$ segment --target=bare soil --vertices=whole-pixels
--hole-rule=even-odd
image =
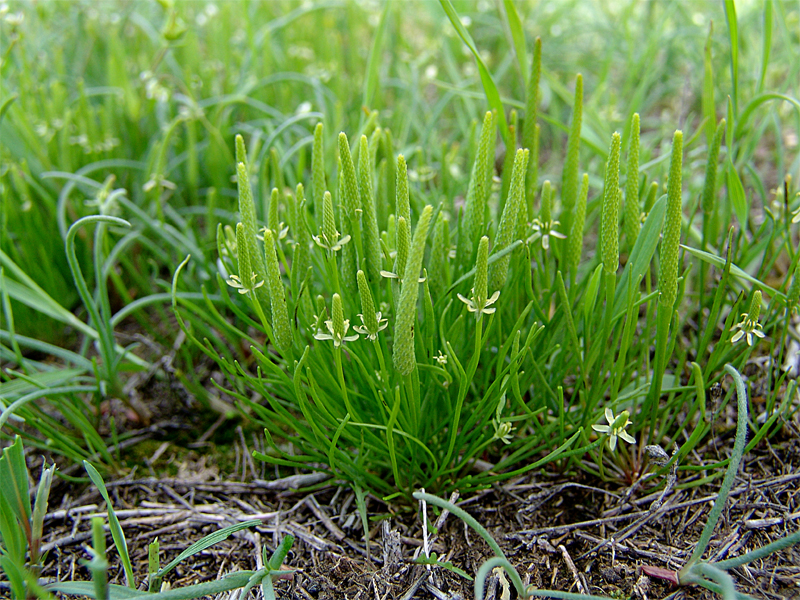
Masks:
[[[107,483],[127,539],[138,582],[146,581],[147,545],[158,536],[163,565],[193,542],[219,528],[253,518],[263,519],[260,526],[242,532],[182,563],[167,579],[172,588],[215,579],[228,572],[259,568],[262,545],[271,550],[288,533],[297,539],[285,565],[296,572],[291,580],[276,583],[280,599],[374,599],[473,598],[473,583],[441,567],[428,568],[413,561],[423,550],[421,511],[401,510],[371,496],[366,500],[370,519],[370,543],[367,549],[353,493],[347,487],[311,474],[274,479],[267,476],[263,465],[253,464],[244,434],[239,429],[232,472],[221,472],[212,447],[187,451],[170,442],[163,442],[145,462],[151,474],[136,469],[124,478]],[[657,493],[642,495],[635,486],[598,482],[578,473],[554,475],[539,472],[456,501],[488,529],[526,581],[538,588],[626,598],[711,598],[715,595],[698,588],[677,588],[657,575],[679,570],[691,554],[715,497],[721,477],[697,485],[710,472],[680,471],[677,486],[657,509]],[[796,415],[778,434],[746,456],[706,558],[713,561],[740,555],[795,532],[800,528],[800,439]],[[78,559],[87,557],[90,516],[106,513],[103,501],[93,487],[85,488],[62,484],[52,492],[44,546],[51,551],[43,576],[66,580],[90,579]],[[800,547],[793,547],[733,571],[738,590],[757,598],[800,598]],[[429,540],[429,550],[472,576],[491,554],[489,546],[452,514],[439,523],[438,536]],[[733,439],[729,432],[714,439],[699,454],[710,462],[726,456]],[[516,598],[505,577],[495,572],[486,580],[487,598]],[[110,573],[115,583],[124,583],[121,567],[112,566]],[[427,516],[432,522],[442,516],[428,506]]]

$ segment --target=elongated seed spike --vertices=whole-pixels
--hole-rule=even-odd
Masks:
[[[516,151],[508,198],[504,207],[495,243],[495,251],[500,251],[512,243],[517,229],[517,221],[520,213],[524,206],[525,178],[529,156],[529,149],[520,149]],[[489,278],[491,289],[498,290],[503,288],[506,281],[511,254],[507,254],[492,264]]]
[[[270,150],[270,171],[273,187],[277,188],[282,191],[285,188],[282,169],[280,167],[280,160],[277,148],[273,147]]]
[[[465,246],[459,239],[459,245],[471,252],[473,241],[479,236],[483,229],[488,195],[488,187],[491,183],[492,166],[494,158],[494,146],[495,134],[494,117],[492,112],[487,112],[484,117],[477,154],[473,166],[465,204],[465,212],[464,221],[467,237],[467,242]]]
[[[342,246],[341,253],[340,271],[343,285],[348,293],[354,296],[357,292],[356,270],[357,260],[355,245],[354,243],[349,243]],[[348,185],[345,177],[343,164],[340,164],[338,183],[339,220],[342,231],[342,238],[348,238],[354,234],[353,227],[359,225],[351,221],[347,214],[348,210],[345,203],[344,199],[348,194],[347,189]],[[346,155],[349,157],[349,148]]]
[[[625,209],[624,224],[625,234],[629,252],[632,251],[639,233],[641,223],[640,216],[641,212],[639,200],[639,172],[640,130],[640,118],[638,113],[633,114],[631,126],[631,138],[628,151],[627,178],[624,211]]]
[[[541,197],[540,220],[545,224],[552,222],[552,186],[550,181],[546,180],[543,184]]]
[[[619,263],[619,175],[621,140],[620,134],[616,131],[613,135],[606,169],[600,233],[602,248],[602,258],[605,273],[616,273]]]
[[[410,208],[409,185],[407,171],[407,165],[404,157],[401,153],[397,158],[396,179],[396,198],[395,215],[398,219],[401,217],[405,218],[406,222],[410,224]],[[400,243],[396,240],[396,244]]]
[[[247,157],[245,145],[243,137],[241,134],[237,134],[235,138],[235,145],[236,163],[244,163],[247,167]]]
[[[713,210],[716,191],[716,184],[719,155],[721,143],[725,133],[726,127],[726,120],[722,119],[718,125],[711,145],[709,149],[706,168],[704,186],[701,198],[701,206],[703,211],[706,215],[710,215]]]
[[[338,138],[341,165],[344,187],[340,188],[345,193],[339,198],[343,205],[347,217],[351,222],[353,227],[357,226],[358,220],[358,216],[357,212],[361,207],[361,200],[355,170],[348,139],[345,133],[341,132]]]
[[[247,242],[245,229],[243,224],[240,221],[236,226],[237,258],[240,284],[247,288],[252,288],[252,277],[254,273],[251,262],[251,258],[249,250],[249,245]]]
[[[281,279],[280,269],[277,256],[275,238],[271,229],[266,229],[264,237],[265,249],[265,260],[267,272],[267,283],[271,300],[272,316],[272,326],[276,345],[281,352],[286,353],[291,349],[292,341],[292,329],[287,306],[284,286]]]
[[[327,314],[327,309],[324,297],[321,295],[317,295],[315,300],[316,302],[316,312],[318,317],[322,317]]]
[[[363,322],[366,329],[371,332],[377,332],[379,327],[373,297],[367,281],[366,276],[362,270],[358,270],[357,277],[358,287],[362,309]]]
[[[421,214],[414,232],[411,248],[405,270],[406,274],[403,280],[395,325],[393,360],[395,367],[404,377],[411,374],[416,364],[414,345],[414,327],[416,320],[419,285],[418,279],[422,266],[428,230],[433,211],[432,206],[426,205]]]
[[[410,242],[411,238],[408,223],[405,218],[401,216],[397,221],[397,244],[395,263],[395,272],[401,280],[405,277],[405,266],[407,262],[409,254]]]
[[[756,290],[751,301],[750,307],[748,315],[751,321],[755,323],[759,320],[762,302],[762,293],[760,290]]]
[[[323,124],[319,122],[314,129],[314,139],[312,149],[312,174],[313,196],[314,207],[318,207],[321,204],[326,187],[324,163]]]
[[[338,293],[334,293],[332,300],[332,305],[331,318],[333,327],[334,337],[339,339],[343,339],[345,332],[345,327],[342,303],[340,295]]]
[[[539,91],[541,72],[541,55],[542,47],[541,38],[537,37],[535,41],[533,56],[526,94],[525,116],[522,135],[522,147],[529,149],[531,153],[528,163],[526,178],[526,205],[528,209],[527,220],[532,219],[534,198],[538,175],[538,147],[537,118],[539,99]]]
[[[338,237],[332,200],[330,192],[325,191],[322,199],[323,213],[323,225],[322,230],[328,244],[333,245],[338,241]]]
[[[570,231],[572,223],[573,213],[578,191],[579,163],[579,154],[582,117],[583,89],[583,77],[579,73],[576,78],[572,123],[568,139],[566,159],[562,173],[562,205],[561,222],[566,231]]]
[[[533,144],[530,149],[531,153],[529,160],[529,171],[526,177],[526,202],[527,214],[526,221],[532,220],[534,214],[535,194],[538,183],[539,142],[541,131],[541,127],[537,124],[535,127]],[[530,166],[533,162],[533,167]]]
[[[433,290],[435,295],[439,296],[449,284],[447,277],[447,269],[449,261],[450,244],[449,235],[449,223],[445,217],[444,213],[440,211],[435,225],[431,252],[428,270],[430,277],[430,285]]]
[[[572,273],[576,273],[581,258],[583,242],[583,234],[585,222],[589,182],[588,174],[584,173],[579,194],[574,216],[573,226],[568,239],[567,260],[568,265]]]
[[[512,142],[510,146],[506,148],[502,172],[500,199],[501,202],[498,211],[498,215],[501,215],[505,205],[504,203],[508,201],[508,194],[510,187],[513,174],[513,166],[516,158],[518,123],[518,115],[516,110],[512,110],[509,117],[508,130],[509,134],[508,139]]]
[[[374,173],[377,163],[377,153],[381,144],[383,131],[380,127],[376,127],[369,138],[369,142],[370,172]]]
[[[249,250],[252,268],[259,281],[265,281],[266,273],[262,255],[257,246],[257,221],[254,203],[246,165],[244,162],[237,162],[237,185],[238,189],[240,218],[244,228],[245,240]],[[256,289],[256,295],[265,311],[269,310],[270,302],[269,293],[265,285]]]
[[[296,245],[296,250],[291,270],[292,280],[292,289],[294,294],[297,291],[302,277],[304,277],[307,270],[311,263],[310,253],[309,248],[311,241],[307,223],[305,196],[304,193],[304,187],[302,183],[298,183],[296,188],[295,203],[295,212],[294,237]]]
[[[649,213],[656,201],[659,188],[659,182],[653,181],[650,185],[645,201],[644,207],[644,211],[645,215]]]
[[[389,170],[388,165],[389,161],[385,158],[381,158],[378,168],[378,184],[375,202],[379,223],[386,223],[390,204],[389,195]],[[394,237],[391,237],[392,243],[394,243]]]
[[[279,206],[279,191],[277,187],[272,188],[268,211],[267,227],[273,231],[276,235],[279,231],[279,216],[278,212]]]
[[[362,136],[360,140],[359,161],[359,185],[363,211],[362,217],[364,248],[367,270],[372,280],[377,281],[380,275],[381,265],[381,260],[379,234],[373,187],[373,177],[374,171],[367,136]]]
[[[483,236],[479,242],[476,264],[476,270],[473,289],[473,297],[478,299],[484,301],[488,298],[488,246],[489,240],[487,236]]]
[[[660,265],[658,284],[660,295],[659,303],[663,303],[667,310],[671,310],[674,305],[677,295],[677,284],[679,264],[680,239],[682,215],[682,151],[683,133],[679,130],[674,133],[667,191],[667,204],[665,221],[661,246]]]

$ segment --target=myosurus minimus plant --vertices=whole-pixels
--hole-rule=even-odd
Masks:
[[[264,427],[268,445],[257,457],[277,465],[324,471],[353,485],[362,499],[365,491],[408,502],[417,488],[467,492],[551,463],[563,470],[577,468],[632,484],[643,475],[644,444],[671,442],[682,427],[695,432],[681,449],[678,461],[708,433],[704,398],[689,395],[722,376],[724,363],[740,364],[752,348],[730,342],[731,316],[719,344],[706,340],[696,356],[695,385],[682,387],[674,366],[687,363],[687,351],[676,335],[683,322],[679,311],[691,270],[683,271],[683,133],[676,130],[664,172],[666,187],[639,174],[639,116],[632,115],[629,141],[612,135],[600,194],[589,203],[589,174],[579,174],[579,126],[570,129],[562,188],[527,181],[538,172],[530,160],[538,155],[538,136],[528,133],[529,148],[510,148],[502,174],[495,167],[498,113],[489,111],[478,130],[468,187],[453,197],[442,196],[435,176],[424,184],[411,174],[405,157],[393,151],[391,135],[372,114],[354,141],[341,132],[336,139],[336,165],[325,164],[325,132],[322,122],[314,129],[309,190],[301,182],[293,191],[277,189],[255,201],[244,138],[236,136],[239,224],[218,225],[218,290],[238,319],[231,324],[208,303],[207,317],[244,340],[245,352],[237,355],[219,340],[195,338],[174,302],[183,328],[222,367],[240,409]],[[728,261],[709,252],[686,248],[721,271],[723,288],[732,275],[728,237]],[[581,119],[582,79],[577,79],[573,120]],[[513,113],[507,134],[515,145],[519,119]],[[714,306],[712,332],[726,298],[721,296]],[[716,164],[708,164],[706,177],[716,177]],[[718,143],[707,160],[718,161]],[[705,245],[719,249],[724,238]],[[539,71],[536,52],[531,78]]]

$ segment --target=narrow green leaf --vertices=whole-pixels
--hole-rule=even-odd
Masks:
[[[509,30],[511,35],[514,49],[523,83],[526,87],[528,78],[527,63],[527,55],[525,35],[522,23],[513,0],[503,0],[504,12]]]
[[[736,169],[729,157],[727,163],[727,186],[729,198],[740,225],[741,231],[746,231],[748,226],[748,219],[749,209],[744,189]]]
[[[734,0],[724,0],[724,11],[728,27],[731,55],[731,68],[734,110],[738,110],[738,76],[739,72],[738,55],[739,44],[738,43],[738,26]]]
[[[714,93],[714,83],[712,53],[713,20],[709,26],[709,31],[704,50],[704,73],[702,93],[702,110],[705,123],[705,132],[707,145],[711,144],[714,134],[714,124],[716,120]]]
[[[785,298],[784,294],[778,290],[757,279],[746,272],[735,264],[731,264],[730,269],[731,274],[739,278],[762,287],[773,295],[776,295]],[[713,254],[691,247],[682,244],[681,247],[691,254],[704,261],[722,270],[725,266],[725,259]]]
[[[380,79],[382,51],[383,42],[388,22],[388,17],[392,4],[391,0],[387,0],[384,5],[379,24],[375,33],[370,51],[367,67],[367,71],[364,81],[364,87],[362,99],[362,106],[370,108],[375,108],[372,104]]]
[[[501,98],[493,79],[489,71],[485,65],[475,44],[471,36],[462,23],[460,18],[457,12],[453,6],[451,0],[439,0],[451,23],[459,36],[471,51],[476,61],[480,77],[489,106],[496,110],[499,121],[499,127],[506,147],[511,147],[508,137],[508,128],[503,107]]]
[[[772,11],[773,11],[772,0],[764,0],[763,26],[762,49],[762,59],[758,86],[756,91],[760,93],[763,89],[765,77],[769,62],[772,42],[772,28],[773,24]]]
[[[136,585],[131,562],[124,533],[121,527],[111,502],[104,482],[100,474],[89,462],[84,460],[83,463],[85,470],[105,501],[107,506],[107,510],[110,530],[126,575],[127,583],[130,588],[135,589]]]
[[[223,528],[204,537],[188,547],[169,563],[158,571],[157,576],[162,577],[178,565],[182,561],[230,537],[235,532],[262,524],[261,519],[252,519],[238,524]]]

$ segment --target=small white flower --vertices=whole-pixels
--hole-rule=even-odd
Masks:
[[[328,240],[327,236],[321,230],[320,235],[312,237],[317,244],[319,246],[331,252],[336,252],[341,250],[342,246],[350,241],[350,235],[346,235],[342,238],[338,238],[338,231],[333,240]]]
[[[635,444],[635,439],[624,430],[631,423],[627,409],[615,417],[611,408],[606,408],[604,412],[608,425],[592,425],[592,429],[598,432],[608,434],[609,437],[608,442],[610,451],[615,451],[618,436],[630,444]]]
[[[734,326],[740,330],[731,338],[731,343],[735,343],[746,336],[748,346],[752,346],[753,340],[753,336],[760,338],[764,338],[765,336],[761,330],[762,326],[757,320],[754,322],[747,313],[742,313],[742,321]]]
[[[357,340],[360,336],[358,334],[347,336],[346,333],[349,328],[349,320],[345,319],[342,335],[336,334],[332,320],[326,320],[325,325],[329,333],[320,330],[313,336],[318,340],[332,340],[336,349],[346,341],[348,342]]]
[[[253,271],[249,285],[244,284],[237,275],[230,275],[229,279],[226,283],[237,290],[239,294],[246,294],[260,287],[264,284],[264,281],[256,282],[256,273]]]
[[[537,240],[539,235],[542,240],[542,245],[543,249],[548,250],[550,246],[550,237],[553,237],[561,239],[566,239],[567,236],[554,229],[556,225],[560,225],[560,222],[556,220],[543,222],[537,218],[532,223],[532,227],[535,232],[533,238]]]
[[[467,298],[459,293],[457,293],[458,298],[467,305],[468,311],[476,313],[476,319],[480,319],[483,314],[491,314],[496,311],[496,307],[489,307],[499,299],[500,291],[496,291],[487,300],[474,295],[472,298]]]
[[[361,319],[363,325],[359,326],[354,325],[353,329],[357,332],[368,337],[372,341],[376,340],[379,332],[386,328],[388,325],[387,319],[381,319],[382,313],[379,311],[375,313],[378,326],[376,331],[372,331],[368,328],[365,320],[363,314],[357,314]]]
[[[434,357],[434,360],[441,366],[445,366],[447,363],[447,356],[445,355],[440,351],[438,351],[438,355]]]

